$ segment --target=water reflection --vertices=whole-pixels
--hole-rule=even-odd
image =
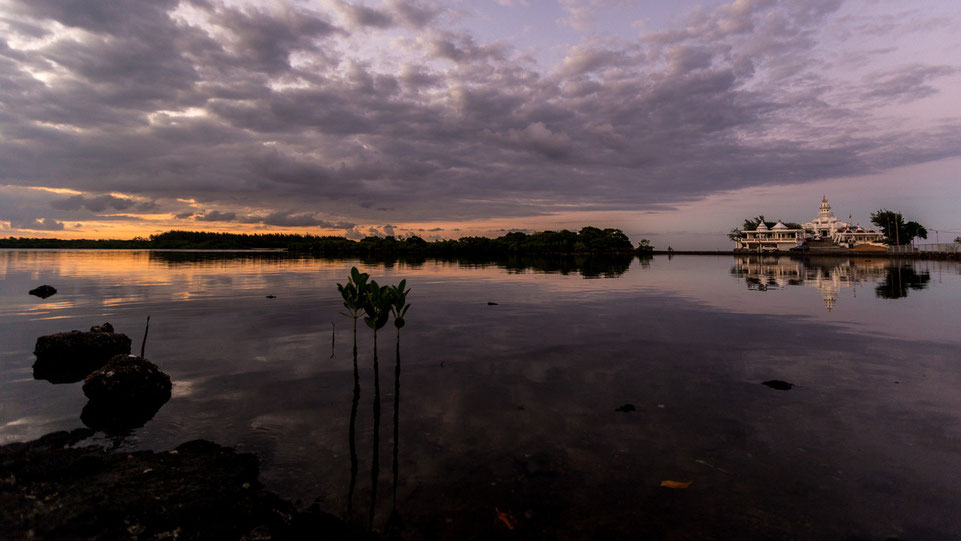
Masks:
[[[468,268],[485,268],[489,267],[506,269],[510,273],[532,272],[563,275],[578,274],[586,278],[615,278],[625,274],[635,257],[628,254],[600,256],[525,256],[521,255],[503,256],[468,256],[452,258],[429,258],[422,256],[393,257],[389,256],[368,256],[359,258],[359,262],[364,266],[392,269],[397,266],[415,270],[422,268],[427,262],[455,264]],[[149,262],[173,268],[184,266],[193,267],[232,265],[241,265],[252,262],[268,265],[288,265],[294,262],[322,262],[338,266],[342,264],[343,260],[306,254],[292,254],[280,252],[238,252],[152,251],[148,253]],[[651,256],[640,257],[642,265],[647,265],[652,260]]]
[[[931,279],[930,273],[926,271],[917,274],[912,266],[899,264],[894,267],[886,268],[886,275],[883,280],[875,289],[875,293],[877,297],[887,299],[896,299],[908,296],[908,290],[922,290],[926,288]]]
[[[795,258],[772,256],[752,255],[738,257],[730,273],[743,279],[748,289],[756,291],[767,291],[793,286],[813,287],[821,293],[826,309],[830,311],[837,306],[839,292],[846,288],[856,289],[865,285],[879,283],[875,288],[875,295],[880,298],[895,299],[907,296],[908,290],[923,290],[931,279],[928,271],[916,272],[912,265],[885,258],[872,259],[864,258],[855,259],[841,258]]]
[[[598,274],[582,265],[568,277],[555,266],[482,262],[371,263],[363,269],[392,284],[405,277],[417,289],[418,309],[404,329],[403,408],[400,402],[400,363],[395,363],[395,384],[383,383],[383,405],[395,408],[392,468],[381,467],[374,530],[392,530],[391,516],[403,515],[405,539],[495,539],[512,534],[497,519],[495,508],[519,519],[518,537],[563,538],[693,538],[706,531],[731,539],[763,536],[805,538],[956,538],[961,529],[961,484],[946,472],[961,470],[958,335],[953,314],[961,298],[961,276],[954,262],[914,262],[900,270],[886,261],[759,259],[677,255],[636,262],[614,279],[584,280],[579,273]],[[343,309],[334,285],[357,262],[270,255],[170,264],[143,253],[60,253],[33,258],[0,257],[7,278],[0,282],[0,441],[29,440],[51,431],[76,428],[85,399],[78,386],[56,386],[30,378],[34,337],[109,319],[120,331],[141,331],[146,314],[151,314],[151,353],[175,380],[175,397],[125,441],[126,449],[166,449],[188,439],[207,438],[260,457],[264,484],[291,500],[316,501],[322,510],[353,511],[352,522],[367,527],[372,480],[366,471],[373,442],[372,336],[363,330],[356,372],[350,359],[351,326],[335,327],[336,357],[329,357],[331,322]],[[67,305],[55,310],[69,321],[39,321],[28,308],[49,304],[23,293],[38,283],[55,284]],[[825,314],[818,285],[840,291],[840,307]],[[674,493],[658,485],[667,478],[695,484]],[[760,384],[775,379],[797,384],[787,393]],[[896,301],[875,294],[876,287],[889,284]],[[117,306],[99,303],[104,296],[133,299]],[[635,413],[614,412],[624,402],[636,405]],[[359,380],[369,387],[360,408]],[[405,446],[399,447],[399,424],[404,424]]]

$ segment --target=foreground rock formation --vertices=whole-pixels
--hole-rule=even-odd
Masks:
[[[29,443],[12,443],[0,448],[0,539],[42,538],[48,539],[365,539],[365,533],[350,530],[340,519],[312,508],[300,511],[291,503],[264,489],[257,478],[259,467],[256,457],[202,440],[187,442],[168,452],[110,453],[99,447],[70,447],[92,435],[92,430],[81,429],[70,432],[56,432]]]

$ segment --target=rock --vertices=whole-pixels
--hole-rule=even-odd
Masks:
[[[274,299],[277,297],[274,295],[266,295],[266,298],[269,299]]]
[[[632,404],[628,403],[616,408],[617,413],[618,412],[631,412],[636,411],[636,407]]]
[[[27,292],[31,295],[33,295],[43,299],[47,298],[57,293],[57,291],[54,287],[47,285],[43,285]]]
[[[47,380],[53,383],[71,383],[79,381],[92,372],[103,366],[112,357],[119,354],[129,354],[132,341],[124,334],[102,331],[104,327],[112,328],[108,322],[100,327],[101,331],[93,331],[89,332],[73,331],[38,337],[34,352],[37,358],[33,366],[34,378]]]
[[[315,506],[300,512],[293,504],[266,490],[258,479],[259,466],[257,458],[204,440],[187,442],[168,452],[139,451],[112,453],[99,446],[83,446],[82,440],[92,435],[88,429],[50,434],[36,441],[0,446],[0,471],[17,479],[16,486],[0,485],[0,539],[130,539],[135,535],[141,539],[324,539],[337,540],[374,538],[363,529],[349,525]]]
[[[150,361],[138,356],[125,354],[112,357],[105,365],[89,374],[84,380],[83,392],[91,401],[106,407],[114,407],[122,409],[159,407],[169,400],[172,385],[169,377]]]
[[[493,306],[498,305],[498,303],[490,301],[487,303],[489,306]]]
[[[794,384],[790,383],[780,380],[769,380],[762,383],[764,385],[777,390],[785,391],[789,390],[793,388]]]
[[[105,322],[105,323],[99,326],[95,326],[91,327],[90,332],[103,332],[114,333],[114,328],[109,322]]]

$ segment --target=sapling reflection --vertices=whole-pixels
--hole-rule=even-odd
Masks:
[[[401,529],[400,518],[396,511],[396,501],[398,480],[399,420],[400,386],[400,330],[405,324],[404,317],[410,307],[406,302],[406,298],[410,290],[406,288],[406,280],[402,280],[399,284],[390,288],[391,305],[390,310],[394,318],[394,325],[396,329],[394,406],[393,415],[393,448],[392,473],[393,479],[391,513],[388,520],[388,528],[396,530]]]
[[[353,374],[354,378],[353,397],[349,431],[349,440],[351,467],[351,476],[347,501],[347,518],[352,514],[352,499],[355,487],[358,468],[358,462],[356,448],[356,420],[360,394],[357,341],[357,321],[365,312],[364,308],[367,301],[369,275],[358,271],[356,267],[352,267],[346,285],[337,284],[338,290],[342,296],[344,306],[348,311],[341,314],[353,319]]]
[[[372,463],[371,470],[371,504],[369,514],[369,530],[372,528],[376,505],[377,488],[379,473],[379,439],[380,417],[380,394],[377,332],[386,325],[391,314],[391,301],[390,288],[386,286],[379,286],[376,281],[370,280],[367,289],[367,295],[364,309],[366,314],[364,320],[368,327],[373,330],[373,360],[374,394],[373,411],[374,415]]]

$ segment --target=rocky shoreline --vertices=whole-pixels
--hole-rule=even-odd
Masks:
[[[91,429],[78,429],[73,431],[52,433],[32,442],[6,444],[0,451],[0,539],[17,539],[373,539],[370,535],[313,506],[302,509],[266,490],[258,480],[259,464],[255,456],[202,440],[184,443],[167,452],[138,451],[113,453],[96,446],[76,446],[95,433]]]

